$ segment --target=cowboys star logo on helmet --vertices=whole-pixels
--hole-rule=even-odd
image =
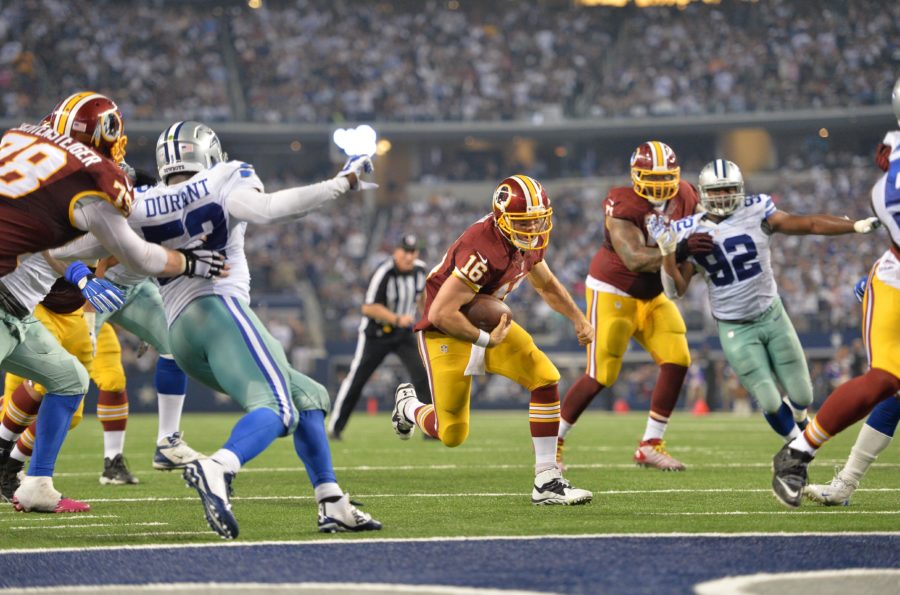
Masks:
[[[726,217],[739,207],[745,198],[744,183],[741,171],[735,163],[722,159],[717,159],[702,168],[698,181],[700,201],[705,210],[716,216]]]
[[[638,146],[632,155],[630,163],[631,169],[631,176],[635,193],[655,204],[662,203],[676,196],[678,192],[680,180],[680,170],[675,153],[668,145],[659,141],[648,141]]]
[[[552,226],[552,210],[549,199],[542,185],[531,177],[519,174],[509,177],[500,182],[493,196],[493,215],[495,223],[504,237],[514,246],[522,250],[537,250],[545,248],[549,242],[549,237]]]

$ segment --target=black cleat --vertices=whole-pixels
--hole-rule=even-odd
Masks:
[[[804,489],[808,480],[807,468],[814,456],[805,452],[793,449],[787,444],[773,457],[773,474],[772,487],[774,495],[783,504],[791,508],[798,508],[802,499]]]

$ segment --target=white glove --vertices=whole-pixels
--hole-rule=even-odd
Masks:
[[[677,239],[674,232],[668,225],[664,217],[653,214],[648,220],[646,225],[648,232],[653,240],[655,241],[663,256],[670,254],[675,252],[677,245]]]
[[[377,184],[363,180],[363,175],[374,173],[374,168],[371,159],[365,155],[356,155],[349,158],[337,175],[337,177],[347,177],[351,174],[355,174],[357,181],[356,186],[351,186],[351,190],[364,190],[378,188]]]
[[[854,231],[861,234],[868,234],[881,226],[881,221],[876,217],[870,217],[868,218],[855,221],[853,225]]]

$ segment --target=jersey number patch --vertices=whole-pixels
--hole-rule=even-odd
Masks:
[[[34,137],[8,132],[0,142],[0,195],[13,199],[20,198],[38,189],[42,183],[66,165],[67,155],[65,150],[46,143],[34,144],[38,139]]]
[[[758,251],[750,235],[743,234],[738,236],[730,237],[723,242],[724,250],[716,243],[713,252],[705,257],[697,259],[698,263],[704,268],[713,284],[719,287],[730,285],[736,281],[743,281],[754,277],[762,272],[761,266],[757,259]]]

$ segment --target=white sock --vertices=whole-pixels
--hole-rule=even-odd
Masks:
[[[15,446],[10,454],[10,458],[22,462],[27,462],[29,457],[29,456],[22,453],[18,446]]]
[[[652,417],[648,417],[647,423],[642,441],[645,441],[655,439],[662,439],[664,435],[667,425],[667,421],[663,422],[655,419]]]
[[[239,472],[241,465],[239,458],[235,453],[225,448],[221,448],[213,454],[210,458],[222,465],[226,470],[226,472],[236,475]]]
[[[339,498],[343,496],[343,492],[338,484],[333,482],[326,482],[314,487],[315,497],[317,502],[321,502],[328,498]]]
[[[0,439],[11,441],[16,441],[22,433],[15,433],[4,425],[0,424]]]
[[[891,442],[893,438],[876,430],[867,424],[864,424],[851,451],[846,464],[840,474],[842,478],[858,482],[878,456]]]
[[[551,436],[549,437],[532,437],[535,454],[535,466],[536,474],[542,471],[556,466],[556,454],[557,436]]]
[[[786,442],[790,442],[794,439],[799,435],[800,435],[801,431],[796,424],[791,430],[788,435],[784,437]]]
[[[789,447],[795,450],[799,450],[807,453],[814,456],[818,449],[809,444],[805,437],[803,433],[801,433],[789,443]]]
[[[124,449],[125,431],[104,431],[103,435],[104,447],[104,457],[111,459],[122,453]]]
[[[168,436],[172,435],[180,429],[180,421],[182,414],[182,410],[186,395],[185,394],[175,395],[158,393],[158,410],[159,414],[157,442]]]
[[[564,419],[560,418],[558,434],[558,437],[564,439],[574,426],[574,422],[570,423],[566,422]]]
[[[410,420],[414,422],[416,421],[416,412],[422,407],[427,406],[415,399],[409,399],[404,406],[404,415]]]

